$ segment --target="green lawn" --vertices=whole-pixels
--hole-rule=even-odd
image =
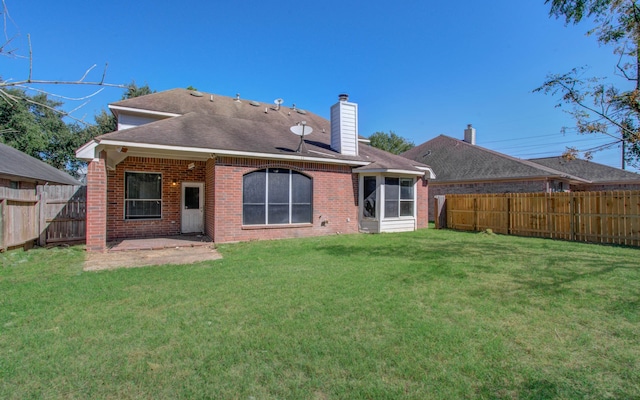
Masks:
[[[406,234],[356,235],[219,245],[223,260],[190,265],[153,267],[82,273],[83,251],[81,247],[0,252],[0,399],[50,398],[153,399],[197,398],[278,399],[486,398],[523,399],[564,398],[640,398],[640,249],[614,247],[429,229]]]

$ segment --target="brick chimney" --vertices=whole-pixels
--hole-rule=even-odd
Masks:
[[[348,102],[348,94],[340,94],[338,103],[334,104],[331,108],[331,145],[332,149],[344,155],[358,156],[358,105],[355,103]]]
[[[475,127],[474,129],[470,123],[464,131],[464,141],[470,144],[475,145],[476,143],[476,132]]]

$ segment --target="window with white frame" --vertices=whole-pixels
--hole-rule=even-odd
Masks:
[[[312,223],[312,179],[303,174],[293,170],[280,168],[270,168],[247,173],[243,178],[243,225],[266,225]]]
[[[414,216],[414,182],[412,178],[401,178],[385,177],[385,199],[384,203],[385,209],[385,218],[406,217]]]
[[[162,177],[160,173],[125,172],[125,219],[157,219],[161,218],[162,199]]]

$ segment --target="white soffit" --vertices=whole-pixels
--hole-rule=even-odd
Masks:
[[[228,150],[210,149],[191,147],[182,147],[153,144],[139,143],[134,143],[122,141],[108,140],[101,140],[99,145],[122,147],[126,147],[131,150],[136,150],[136,152],[151,150],[157,150],[179,152],[188,152],[208,155],[223,156],[230,156],[267,159],[275,159],[297,161],[308,161],[324,163],[359,166],[367,165],[371,162],[362,161],[344,160],[316,157],[312,157],[301,155],[290,155]]]

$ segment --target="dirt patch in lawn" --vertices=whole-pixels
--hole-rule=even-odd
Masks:
[[[87,252],[86,255],[83,269],[86,271],[96,271],[109,269],[138,267],[155,265],[176,264],[190,264],[203,261],[220,259],[222,257],[213,246],[208,246],[182,247],[168,248],[152,250],[109,251],[104,253],[92,252]]]

